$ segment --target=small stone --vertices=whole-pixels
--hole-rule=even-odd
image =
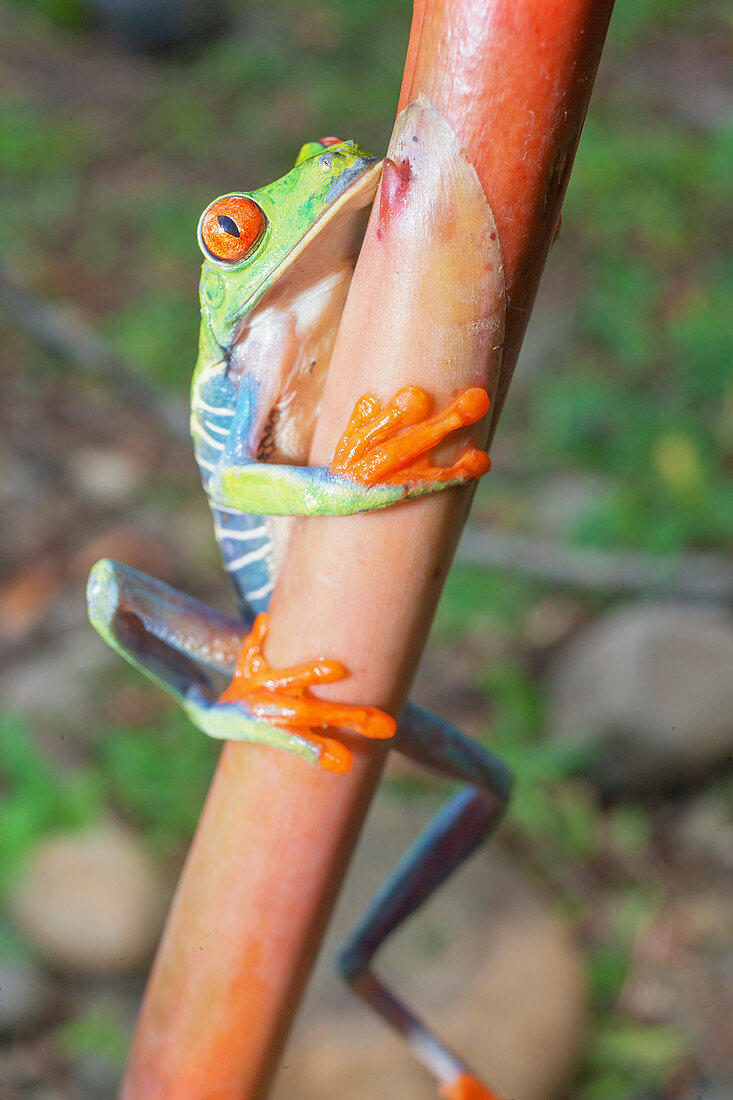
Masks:
[[[572,600],[555,597],[548,597],[533,604],[525,620],[524,629],[526,639],[533,648],[546,650],[561,644],[579,624],[583,611],[580,603]]]
[[[129,500],[141,487],[146,471],[146,464],[138,457],[123,450],[103,447],[78,447],[69,454],[67,462],[72,480],[81,494],[93,504],[104,506],[113,506]]]
[[[0,1035],[11,1035],[30,1030],[45,1018],[49,1010],[53,994],[50,984],[40,969],[29,958],[0,958]]]
[[[131,833],[116,825],[105,825],[74,833],[59,834],[42,842],[30,857],[24,873],[9,894],[9,911],[20,932],[56,967],[78,973],[107,974],[131,972],[146,963],[160,935],[169,891],[154,863]]]
[[[507,912],[501,935],[494,943],[459,1007],[453,1012],[451,1032],[462,1036],[463,1050],[470,1065],[485,1065],[491,1081],[501,1096],[516,1096],[528,1100],[546,1100],[567,1084],[574,1063],[582,1048],[587,1015],[583,958],[562,921],[549,911],[521,914],[515,921]],[[526,1051],[533,1051],[533,1057],[527,1058]]]
[[[591,778],[608,793],[665,787],[700,775],[733,752],[733,624],[714,609],[651,603],[640,603],[610,611],[569,645],[558,658],[549,681],[549,728],[551,736],[587,747],[594,758],[588,768]]]
[[[119,1066],[102,1055],[89,1053],[75,1061],[74,1076],[81,1088],[85,1100],[109,1100],[116,1095],[120,1083],[121,1071]]]

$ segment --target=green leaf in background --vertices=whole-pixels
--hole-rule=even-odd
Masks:
[[[118,1006],[112,999],[96,998],[93,1008],[69,1021],[57,1029],[54,1035],[55,1045],[68,1057],[74,1059],[92,1057],[110,1065],[122,1069],[128,1052],[130,1037],[120,1015]]]
[[[197,731],[180,711],[168,710],[164,717],[156,719],[154,728],[124,727],[107,727],[103,732],[98,751],[102,772],[112,797],[128,819],[141,830],[158,854],[169,854],[188,842],[193,833],[213,771],[220,746]]]
[[[612,1019],[595,1031],[587,1056],[587,1065],[592,1077],[580,1090],[579,1100],[624,1100],[647,1090],[659,1089],[684,1058],[690,1045],[676,1028],[659,1025],[624,1025]]]
[[[103,803],[103,786],[98,774],[90,768],[60,773],[36,746],[26,727],[18,719],[4,715],[0,720],[0,844],[0,897],[4,893],[30,851],[47,833],[82,828],[100,817]]]

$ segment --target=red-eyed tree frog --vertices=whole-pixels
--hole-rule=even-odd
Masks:
[[[431,412],[429,397],[416,387],[405,387],[384,405],[367,393],[357,403],[329,466],[306,465],[335,335],[371,205],[379,183],[381,164],[353,141],[325,138],[304,145],[290,173],[255,192],[233,192],[211,202],[200,218],[197,237],[204,256],[200,285],[201,325],[198,357],[191,388],[191,434],[224,565],[231,578],[242,618],[238,621],[141,573],[109,560],[96,563],[87,585],[90,619],[103,638],[131,663],[175,697],[197,727],[216,739],[265,742],[334,772],[348,771],[352,756],[336,736],[325,736],[323,729],[346,728],[369,737],[391,738],[397,729],[394,718],[373,707],[327,703],[308,694],[311,685],[342,679],[347,671],[336,661],[319,660],[286,670],[271,669],[264,654],[268,607],[288,537],[290,516],[344,515],[386,507],[407,499],[460,485],[485,473],[490,463],[485,453],[471,447],[445,467],[430,462],[430,451],[450,432],[483,418],[490,402],[484,389],[462,391],[443,411]],[[355,988],[408,1037],[451,1097],[476,1100],[493,1096],[374,976],[368,965],[381,941],[424,900],[497,824],[506,803],[511,780],[501,762],[441,719],[409,703],[401,719],[396,744],[408,756],[472,785],[452,801],[392,876],[341,955],[341,970]],[[214,689],[208,670],[226,674],[231,681],[224,691]]]

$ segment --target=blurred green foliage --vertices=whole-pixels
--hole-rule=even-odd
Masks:
[[[151,729],[134,726],[105,726],[85,768],[58,769],[20,720],[7,715],[0,718],[0,899],[35,844],[48,834],[83,828],[99,819],[107,806],[115,809],[138,828],[156,854],[166,856],[179,851],[192,835],[220,748],[214,741],[200,736],[178,709],[161,708]]]
[[[516,638],[520,635],[522,625],[536,597],[537,587],[515,577],[476,566],[457,566],[451,568],[433,626],[433,638],[446,643],[456,640],[469,632],[487,640],[497,636],[501,639]]]
[[[582,226],[581,263],[585,276],[573,341],[562,361],[542,374],[533,388],[528,424],[534,469],[563,465],[610,474],[616,491],[576,533],[581,541],[668,551],[695,545],[726,545],[733,533],[733,490],[726,472],[733,453],[729,372],[731,341],[726,306],[733,290],[732,271],[721,255],[721,241],[730,225],[732,134],[725,126],[703,133],[681,131],[608,99],[588,119],[565,206],[565,222]]]
[[[661,1025],[621,1025],[617,1018],[604,1021],[604,1026],[597,1026],[590,1044],[587,1056],[586,1071],[589,1079],[580,1089],[577,1100],[617,1100],[621,1097],[634,1097],[653,1094],[670,1077],[670,1072],[681,1062],[688,1050],[688,1044],[676,1029]]]
[[[23,859],[40,839],[48,833],[79,828],[92,822],[100,812],[103,795],[101,779],[92,767],[59,773],[29,735],[21,722],[9,716],[0,716],[0,875],[0,899],[15,874],[22,868]]]
[[[99,745],[99,767],[110,797],[126,818],[138,827],[158,854],[166,855],[181,849],[193,833],[220,747],[217,743],[199,734],[180,710],[169,708],[153,722],[154,734],[149,727],[106,727]]]
[[[120,1018],[119,1005],[111,999],[97,998],[91,1008],[86,1012],[73,1018],[56,1030],[54,1040],[59,1049],[70,1059],[92,1058],[119,1070],[124,1064],[129,1044],[128,1029]]]

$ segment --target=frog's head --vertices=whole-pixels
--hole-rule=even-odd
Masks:
[[[201,387],[215,387],[215,405],[239,411],[227,438],[227,454],[243,446],[262,459],[277,456],[284,461],[303,461],[307,454],[339,321],[381,172],[381,161],[371,157],[354,141],[326,138],[304,145],[292,170],[286,176],[254,192],[235,192],[215,200],[202,214],[198,234],[204,258],[200,287],[201,316],[199,355],[193,379],[192,406],[200,409],[214,398],[202,396]]]
[[[199,221],[198,238],[204,257],[200,285],[202,317],[202,354],[208,361],[229,353],[241,332],[243,323],[267,292],[308,255],[308,263],[312,262],[315,242],[327,237],[334,238],[333,227],[340,226],[339,245],[344,251],[353,247],[349,227],[359,222],[361,237],[364,219],[358,216],[372,203],[379,177],[380,163],[355,142],[330,137],[304,144],[292,169],[287,175],[254,192],[233,192],[216,199],[206,208]],[[339,259],[332,246],[328,262],[337,266]]]

